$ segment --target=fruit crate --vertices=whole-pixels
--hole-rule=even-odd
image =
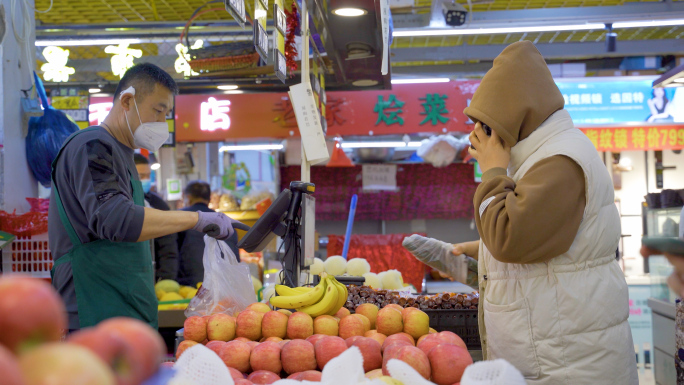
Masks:
[[[439,332],[444,331],[450,331],[455,333],[463,339],[469,350],[477,350],[481,349],[481,345],[478,322],[478,309],[442,309],[432,310],[428,309],[423,311],[430,317],[430,326]]]
[[[50,278],[50,271],[53,266],[53,258],[48,243],[48,233],[44,233],[38,235],[21,237],[17,237],[9,246],[2,250],[2,271],[4,274],[15,273],[21,273],[40,278]]]

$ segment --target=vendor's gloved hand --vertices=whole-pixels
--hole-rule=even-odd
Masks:
[[[233,219],[222,213],[216,212],[204,212],[198,211],[198,216],[199,218],[197,224],[191,229],[202,232],[214,238],[222,240],[226,239],[233,235],[235,229],[249,230],[250,227],[238,221]]]

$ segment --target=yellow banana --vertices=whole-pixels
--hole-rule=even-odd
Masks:
[[[325,286],[321,284],[325,281],[323,279],[319,284],[311,290],[307,292],[294,295],[289,295],[273,297],[269,300],[272,305],[279,308],[294,309],[314,304],[320,301],[323,297],[325,293]]]
[[[337,303],[338,299],[338,290],[334,283],[328,278],[324,281],[326,281],[326,289],[325,294],[319,302],[309,306],[303,307],[297,310],[306,313],[312,316],[312,317],[316,317],[330,312],[332,308],[334,308]]]
[[[291,288],[287,286],[283,285],[277,285],[276,284],[275,289],[278,295],[285,296],[293,296],[301,294],[306,293],[314,289],[314,287],[299,287]]]
[[[333,277],[332,276],[330,280],[338,290],[338,299],[335,305],[327,314],[330,315],[335,315],[345,304],[347,300],[348,294],[348,290],[346,286],[342,284]]]

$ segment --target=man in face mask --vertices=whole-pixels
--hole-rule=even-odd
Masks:
[[[115,93],[112,110],[102,124],[79,131],[68,138],[53,163],[49,219],[49,240],[55,263],[52,272],[53,284],[66,303],[70,330],[93,326],[105,319],[120,316],[137,318],[157,328],[157,301],[154,289],[154,272],[149,240],[191,229],[202,232],[219,239],[226,239],[234,233],[234,226],[240,228],[246,227],[221,213],[211,212],[164,211],[144,206],[144,190],[134,163],[134,148],[144,148],[155,153],[168,138],[167,114],[172,108],[177,86],[169,74],[153,64],[145,63],[130,68],[121,80]]]
[[[177,241],[178,235],[175,233],[156,238],[151,242],[155,271],[155,281],[166,279],[177,280],[179,264],[179,254]],[[169,211],[170,207],[160,196],[151,191],[152,181],[151,177],[152,171],[148,159],[143,155],[136,153],[134,156],[134,161],[145,195],[145,207],[150,207],[158,210]],[[203,234],[193,231],[201,238]]]

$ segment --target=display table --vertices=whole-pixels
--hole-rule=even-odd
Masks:
[[[184,315],[185,310],[162,310],[158,312],[158,322],[159,328],[175,328],[176,330],[183,327],[186,318],[185,313]]]
[[[661,385],[668,385],[676,383],[676,371],[674,357],[676,352],[675,335],[675,304],[652,298],[648,298],[648,306],[651,308],[653,321],[652,326],[654,347],[653,351],[654,373],[656,384]]]

